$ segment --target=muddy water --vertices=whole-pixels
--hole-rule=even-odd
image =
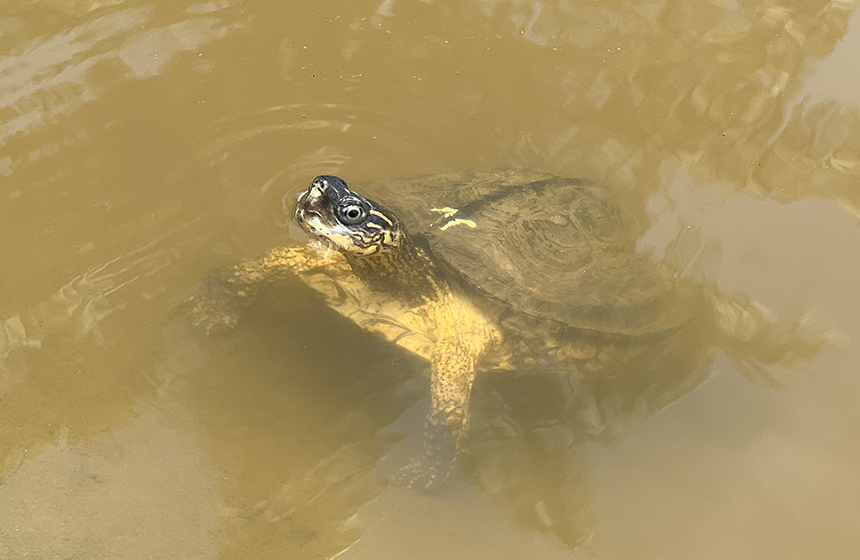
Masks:
[[[860,333],[860,75],[856,62],[860,33],[855,1],[788,1],[524,2],[356,1],[315,4],[229,0],[148,3],[117,0],[11,0],[0,8],[0,530],[0,558],[345,558],[607,558],[854,558],[860,547],[860,423],[857,337]],[[427,365],[339,319],[297,281],[278,284],[223,338],[205,338],[174,311],[209,269],[303,238],[288,227],[281,206],[323,171],[357,181],[418,173],[527,167],[600,181],[618,193],[643,252],[676,264],[685,276],[755,298],[775,316],[799,318],[828,341],[815,357],[753,373],[723,352],[686,356],[703,374],[656,409],[605,422],[607,430],[571,434],[543,429],[492,442],[476,438],[461,466],[438,493],[427,496],[389,485],[386,480],[420,448],[422,419],[428,407]],[[489,382],[476,386],[477,411],[500,407],[536,417],[565,395],[531,392],[514,382],[514,390]]]

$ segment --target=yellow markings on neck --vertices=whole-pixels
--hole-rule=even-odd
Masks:
[[[381,213],[375,210],[371,210],[370,213],[371,214],[381,218],[390,226],[391,226],[395,225],[393,223],[388,217]]]

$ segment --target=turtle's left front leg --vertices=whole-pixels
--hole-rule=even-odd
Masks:
[[[193,325],[203,329],[208,334],[226,331],[234,328],[242,311],[261,296],[265,288],[279,280],[328,265],[332,262],[332,257],[326,257],[309,245],[292,247],[282,247],[271,250],[261,257],[249,259],[236,265],[220,267],[211,271],[193,295],[184,304]]]
[[[468,412],[469,398],[474,380],[477,357],[474,351],[453,337],[437,341],[437,348],[432,360],[431,395],[431,409],[426,421],[423,437],[424,450],[421,457],[413,460],[399,472],[398,480],[407,487],[418,490],[426,490],[438,486],[448,477],[455,463],[457,453],[468,426]]]
[[[442,339],[437,344],[433,357],[431,383],[431,409],[427,422],[436,426],[442,426],[458,443],[468,429],[468,409],[470,393],[474,382],[477,357],[472,349],[456,341],[448,341]]]

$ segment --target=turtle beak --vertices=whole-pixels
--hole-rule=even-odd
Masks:
[[[310,191],[305,191],[300,193],[296,201],[293,212],[295,220],[299,223],[302,223],[304,219],[304,212],[305,202]]]
[[[300,213],[312,213],[317,215],[321,215],[321,203],[323,199],[323,193],[321,189],[315,185],[312,185],[309,189],[300,195],[297,201],[296,208],[296,214],[298,217]]]
[[[309,233],[315,232],[319,226],[327,222],[325,218],[327,214],[325,210],[325,197],[323,189],[313,183],[311,187],[300,195],[297,201],[294,213],[295,219],[298,224]]]

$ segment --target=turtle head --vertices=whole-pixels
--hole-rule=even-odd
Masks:
[[[295,210],[295,219],[305,232],[318,239],[328,242],[340,251],[361,255],[370,255],[398,249],[404,236],[404,230],[398,219],[389,211],[380,205],[350,190],[344,180],[334,176],[321,175],[314,179],[307,190],[299,196]]]

